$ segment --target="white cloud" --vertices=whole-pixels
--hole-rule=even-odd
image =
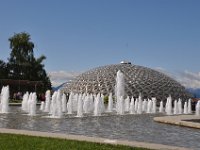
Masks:
[[[195,88],[200,88],[200,72],[195,73],[193,72],[187,71],[187,70],[179,74],[179,77],[177,79],[182,85],[188,88],[192,88],[197,89]]]
[[[169,76],[177,81],[187,88],[192,88],[197,89],[195,88],[200,88],[200,72],[193,72],[186,70],[182,72],[172,73],[169,72],[163,68],[159,67],[157,67],[154,69],[165,74]]]
[[[52,83],[53,88],[54,87],[58,86],[63,83],[69,80],[74,79],[78,74],[79,76],[80,72],[67,71],[59,70],[61,71],[56,71],[48,72],[48,74]]]
[[[153,69],[155,69],[155,70],[160,72],[170,77],[174,78],[174,75],[165,69],[161,67],[157,67]]]

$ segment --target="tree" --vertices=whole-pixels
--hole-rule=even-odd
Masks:
[[[8,71],[7,64],[2,60],[0,60],[0,79],[3,79],[8,78]]]
[[[35,58],[34,55],[34,44],[31,40],[31,38],[29,34],[25,32],[23,32],[16,34],[15,35],[9,38],[11,53],[10,52],[10,57],[8,60],[8,66],[10,70],[11,74],[11,78],[14,79],[26,80],[35,81],[43,81],[45,89],[50,88],[51,88],[51,85],[49,77],[48,77],[44,68],[44,64],[42,64],[43,60],[44,60],[47,58],[43,55],[38,58]]]
[[[12,78],[13,77],[15,79],[22,79],[27,78],[26,76],[28,75],[27,72],[31,67],[31,62],[34,61],[34,56],[33,51],[34,47],[34,43],[30,41],[30,36],[28,33],[22,32],[23,33],[15,34],[14,35],[14,36],[10,38],[9,39],[11,51],[8,65],[9,67],[9,68],[13,74]]]

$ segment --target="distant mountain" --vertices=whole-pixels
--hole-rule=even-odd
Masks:
[[[186,90],[191,93],[194,97],[199,98],[200,98],[200,88],[197,89],[190,88],[186,89]]]
[[[52,87],[52,90],[55,91],[59,90],[63,85],[67,83],[68,82],[65,82],[60,85],[56,87]]]

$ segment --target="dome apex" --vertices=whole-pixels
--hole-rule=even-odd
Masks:
[[[131,62],[124,60],[119,63],[121,64],[131,64]]]

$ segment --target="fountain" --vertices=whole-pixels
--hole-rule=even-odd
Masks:
[[[90,94],[89,97],[90,101],[89,106],[89,112],[93,112],[94,110],[94,98],[92,94]]]
[[[97,95],[95,99],[94,106],[94,116],[101,116],[102,111],[101,108],[101,100],[100,93],[98,94]]]
[[[56,100],[57,114],[57,115],[59,118],[62,117],[63,113],[62,112],[62,107],[63,105],[61,99],[61,92],[62,91],[58,90]]]
[[[179,97],[178,104],[178,114],[182,114],[183,110],[182,109],[182,101]]]
[[[195,115],[199,116],[200,114],[200,100],[199,100],[196,105],[195,110]]]
[[[163,101],[160,101],[159,113],[163,113],[163,109],[164,109],[163,105]]]
[[[83,108],[82,95],[80,94],[78,98],[77,112],[77,117],[83,117]]]
[[[130,99],[128,95],[127,97],[124,101],[125,105],[124,103],[125,109],[124,108],[125,112],[128,112],[130,107]]]
[[[30,129],[41,127],[43,131],[47,127],[52,129],[47,131],[56,131],[67,129],[67,131],[80,134],[80,132],[87,135],[91,132],[92,125],[99,127],[103,126],[104,127],[113,126],[108,129],[115,130],[121,128],[125,131],[128,136],[132,136],[129,133],[130,128],[129,127],[134,124],[133,128],[135,129],[133,130],[140,129],[140,133],[144,131],[140,127],[140,126],[148,128],[149,127],[151,131],[155,126],[152,128],[151,124],[146,127],[146,121],[151,121],[150,118],[162,115],[162,114],[152,114],[156,112],[156,98],[154,97],[147,99],[143,100],[141,94],[135,99],[132,96],[131,99],[127,96],[125,100],[122,95],[117,101],[117,110],[113,109],[113,100],[112,93],[109,93],[108,106],[105,112],[104,101],[103,103],[104,96],[100,93],[96,95],[88,94],[89,93],[80,94],[70,93],[68,103],[66,99],[66,95],[59,90],[53,93],[52,98],[49,91],[46,92],[46,102],[41,102],[40,109],[38,106],[36,109],[36,104],[37,98],[36,93],[30,93],[26,92],[23,97],[22,106],[22,110],[18,109],[13,113],[9,113],[8,117],[14,115],[18,116],[22,115],[24,111],[28,113],[29,116],[35,116],[30,119],[24,119],[30,121],[34,120],[35,122],[40,124],[42,122],[43,124],[35,126]],[[180,110],[182,102],[180,101],[174,100],[173,103],[174,108],[172,108],[172,98],[169,96],[167,99],[166,107],[166,111],[167,115],[177,114],[181,112]],[[107,130],[102,134],[104,128],[92,129],[92,131],[97,135],[107,136],[107,132],[111,133],[111,131]],[[186,114],[190,112],[191,100],[187,100],[189,101],[184,103],[184,109],[183,113]],[[200,116],[200,100],[196,106],[196,115]],[[160,102],[159,112],[163,113],[163,101]],[[4,88],[1,93],[1,107],[2,105],[3,97],[5,90]],[[46,119],[42,119],[48,114],[44,112],[51,112]],[[55,118],[64,118],[61,120],[55,121],[54,117]],[[77,117],[84,117],[84,119],[78,118],[74,119],[73,118]],[[157,127],[162,126],[153,122]],[[26,121],[26,128],[30,127]],[[150,135],[145,132],[143,134],[146,136]],[[24,116],[21,120],[28,117]],[[119,137],[125,135],[119,134]],[[165,129],[160,132],[166,131]],[[9,98],[9,95],[5,96]],[[139,115],[133,115],[135,114],[141,114]],[[122,117],[118,115],[124,115]],[[120,126],[117,126],[119,122]],[[97,117],[92,117],[94,116],[99,116]],[[100,116],[105,116],[103,117],[98,117]],[[149,113],[151,114],[144,114]],[[115,133],[118,134],[118,132]]]
[[[115,92],[116,98],[116,109],[117,113],[122,115],[123,113],[124,115],[124,93],[125,95],[124,91],[124,87],[125,89],[124,84],[124,77],[123,73],[119,70],[117,73],[116,82],[115,90],[116,94]]]
[[[36,114],[36,107],[37,97],[35,91],[32,95],[30,100],[29,101],[29,105],[28,114],[31,116],[35,116]]]
[[[191,114],[192,113],[191,100],[190,98],[188,101],[188,114]]]
[[[45,107],[45,103],[46,102],[42,101],[40,106],[40,110],[44,112]]]
[[[152,113],[156,113],[156,98],[154,96],[152,99]]]
[[[109,94],[108,103],[108,107],[107,111],[110,112],[114,111],[113,110],[113,100],[112,93]]]
[[[102,113],[107,112],[112,112],[116,110],[116,114],[123,115],[128,113],[133,114],[152,113],[156,113],[156,99],[157,98],[153,97],[147,101],[146,99],[142,100],[142,96],[141,92],[136,100],[132,97],[130,102],[129,96],[124,100],[124,82],[123,73],[118,70],[116,80],[116,90],[115,88],[117,98],[116,105],[116,109],[113,109],[113,102],[112,93],[109,94],[109,97],[107,111],[105,111],[104,100],[104,95],[100,93],[98,95],[94,95],[86,93],[82,94],[75,94],[71,92],[69,96],[68,103],[66,99],[66,95],[59,90],[53,93],[52,98],[50,92],[51,91],[47,90],[45,95],[46,99],[45,102],[41,102],[40,109],[43,112],[49,112],[53,118],[61,118],[64,112],[67,112],[67,114],[71,114],[76,111],[78,117],[83,117],[83,113],[89,114],[89,113],[93,112],[94,116],[101,116]],[[22,105],[22,110],[26,112],[31,116],[36,116],[36,104],[37,98],[36,93],[30,93],[26,92],[23,96]],[[182,114],[182,102],[180,98],[178,101],[174,99],[174,108],[172,108],[172,100],[171,96],[168,96],[166,104],[165,111],[167,115],[178,114]],[[5,107],[4,99],[8,99],[9,95],[9,89],[3,86],[1,93],[1,98],[0,109],[2,113],[8,112],[8,107]],[[184,109],[183,113],[186,114],[191,113],[191,98],[186,102],[184,104]],[[160,102],[159,112],[162,113],[164,108],[163,105],[163,101]],[[197,115],[199,106],[197,104]],[[95,96],[94,101],[92,100]],[[4,103],[4,108],[3,106]]]
[[[132,96],[130,104],[130,111],[129,109],[130,113],[131,114],[135,114],[136,112],[135,111],[134,98]]]
[[[51,94],[50,90],[47,90],[45,94],[45,105],[44,112],[50,112],[51,96]]]
[[[138,98],[136,98],[134,106],[135,106],[135,112],[137,112],[138,104]]]
[[[187,114],[188,114],[188,110],[187,103],[185,100],[184,107],[184,112],[182,113]]]
[[[172,98],[170,94],[168,98],[167,99],[166,108],[165,108],[167,116],[168,115],[172,115]]]
[[[139,99],[137,106],[137,114],[142,114],[142,96],[140,92],[139,96],[138,101]]]
[[[28,103],[29,93],[27,92],[23,95],[22,104],[22,110],[26,112],[28,112]]]
[[[89,107],[90,104],[89,99],[87,94],[85,98],[83,98],[83,112],[85,113],[89,113],[89,109],[90,105]]]
[[[123,96],[121,96],[118,101],[118,105],[117,114],[122,115],[124,115],[124,100]]]
[[[30,110],[31,100],[32,102],[32,97],[33,93],[31,92],[28,97],[27,106],[26,111],[28,114]]]
[[[91,97],[87,94],[87,95],[84,100],[83,105],[84,114],[85,113],[90,113],[91,109],[91,105],[90,101],[93,101],[89,98]]]
[[[58,91],[53,93],[52,98],[52,100],[50,106],[50,112],[51,116],[49,117],[56,118],[61,118],[63,114],[62,111],[62,107],[61,96],[61,92],[59,89]]]
[[[67,104],[66,96],[63,92],[62,97],[62,112],[66,112],[67,107],[66,104],[67,106],[66,102]]]
[[[73,105],[73,101],[72,103],[73,95],[75,95],[71,92],[69,96],[69,98],[67,104],[67,112],[68,114],[72,114]]]
[[[73,112],[77,111],[78,101],[78,97],[79,97],[78,93],[74,94],[72,96],[72,110]]]
[[[0,100],[0,113],[8,113],[9,111],[9,86],[3,86],[1,91]]]
[[[152,100],[149,99],[147,105],[147,113],[151,113],[152,111]]]
[[[174,115],[178,114],[178,105],[177,100],[174,100],[174,109],[173,113]]]
[[[142,104],[142,111],[146,113],[147,111],[147,100],[145,98]]]
[[[105,110],[104,99],[104,95],[102,93],[101,98],[101,103],[100,101],[101,107],[101,112],[103,113]]]

